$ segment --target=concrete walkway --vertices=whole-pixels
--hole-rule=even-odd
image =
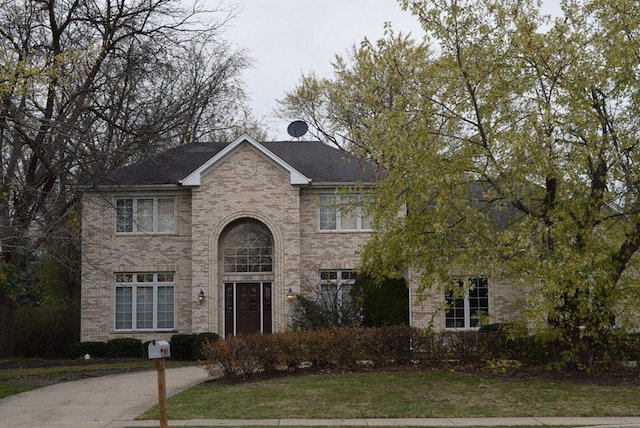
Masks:
[[[23,393],[0,400],[0,428],[110,428],[159,426],[158,421],[133,421],[136,417],[158,402],[157,389],[157,374],[155,370],[94,378],[58,384]],[[330,425],[355,426],[483,426],[554,425],[579,426],[640,427],[640,417],[605,417],[583,418],[539,417],[519,417],[515,418],[423,418],[401,419],[327,419],[319,420],[293,419],[245,420],[191,420],[169,421],[169,426],[242,426],[251,425],[296,426]],[[198,367],[166,369],[167,397],[207,379],[205,371]]]

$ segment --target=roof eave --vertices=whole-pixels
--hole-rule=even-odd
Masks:
[[[126,185],[128,184],[110,185],[78,186],[79,189],[85,192],[89,192],[93,191],[98,192],[106,191],[117,192],[145,191],[154,190],[158,191],[169,190],[173,191],[178,190],[190,190],[178,184],[172,184],[164,183],[162,184],[144,184]]]
[[[372,187],[377,184],[374,182],[367,182],[358,181],[354,182],[312,182],[309,184],[313,187],[323,187],[327,188],[334,187],[355,186]]]

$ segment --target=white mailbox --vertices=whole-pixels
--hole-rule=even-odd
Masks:
[[[163,358],[170,357],[170,344],[166,341],[158,340],[154,340],[148,344],[148,358],[151,359]]]

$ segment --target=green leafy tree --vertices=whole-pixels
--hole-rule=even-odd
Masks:
[[[514,286],[527,287],[527,318],[554,344],[559,362],[589,369],[606,342],[615,317],[618,325],[633,325],[639,299],[640,195],[640,9],[636,1],[562,1],[563,16],[553,19],[540,15],[540,2],[528,0],[404,0],[399,3],[418,18],[427,35],[423,41],[412,41],[388,30],[386,37],[375,44],[365,40],[346,61],[338,57],[333,78],[320,80],[308,77],[282,101],[284,112],[312,112],[331,125],[323,129],[349,149],[383,167],[386,174],[371,200],[377,231],[363,252],[363,266],[371,275],[399,276],[408,264],[421,271],[422,290],[451,284],[458,275],[480,274],[510,279]]]

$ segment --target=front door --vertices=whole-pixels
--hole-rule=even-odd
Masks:
[[[225,336],[228,337],[239,334],[261,332],[268,333],[272,333],[271,294],[271,282],[251,282],[249,283],[225,283]]]

